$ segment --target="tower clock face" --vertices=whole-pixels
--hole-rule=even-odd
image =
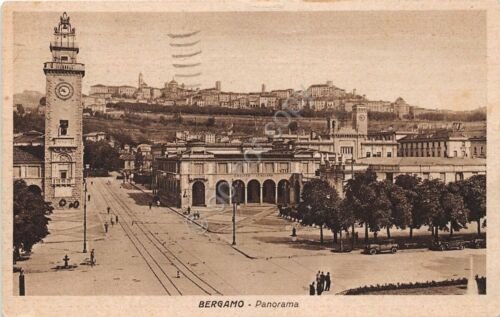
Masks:
[[[72,85],[66,82],[62,82],[57,85],[55,89],[55,93],[58,98],[64,100],[71,98],[71,97],[73,94],[73,89]]]
[[[365,119],[365,115],[360,115],[359,118],[360,121],[364,121]]]

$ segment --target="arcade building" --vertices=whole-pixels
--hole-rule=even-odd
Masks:
[[[193,141],[187,143],[187,150],[177,153],[169,153],[162,157],[155,159],[153,168],[154,176],[154,188],[157,188],[157,194],[163,202],[169,205],[184,208],[191,206],[215,206],[221,204],[230,204],[234,202],[242,204],[280,204],[295,203],[299,201],[301,188],[307,180],[313,178],[323,159],[323,154],[316,150],[295,148],[289,144],[277,143],[270,149],[257,148],[250,144],[230,145],[224,148],[212,146],[201,142]]]

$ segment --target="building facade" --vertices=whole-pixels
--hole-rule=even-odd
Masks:
[[[299,149],[283,144],[276,144],[270,149],[254,148],[250,145],[236,145],[217,148],[216,146],[208,147],[204,142],[188,142],[185,152],[169,153],[165,156],[154,161],[154,180],[158,195],[164,203],[183,208],[190,206],[214,206],[228,204],[235,202],[243,204],[278,204],[297,203],[300,196],[300,189],[304,181],[313,177],[321,162],[321,156],[319,152],[307,149]]]
[[[46,104],[44,154],[44,197],[46,201],[52,202],[53,206],[66,208],[72,203],[82,201],[83,171],[83,151],[82,128],[83,111],[82,100],[82,79],[85,73],[83,64],[77,62],[77,56],[79,49],[75,41],[75,30],[70,23],[70,19],[65,12],[61,17],[58,25],[54,31],[54,39],[49,46],[52,54],[52,61],[44,63],[44,72],[46,76]]]
[[[399,175],[412,175],[424,180],[438,179],[447,184],[451,182],[467,179],[475,175],[486,175],[486,159],[423,157],[402,157],[398,158],[376,157],[364,158],[350,164],[336,163],[332,163],[328,162],[320,167],[319,172],[320,178],[325,180],[335,187],[341,196],[343,196],[344,188],[347,181],[353,178],[356,174],[365,172],[368,168],[372,170],[377,174],[377,180],[382,181],[386,180],[394,182]]]
[[[404,157],[437,157],[460,158],[467,158],[471,157],[470,149],[471,147],[471,141],[465,136],[463,132],[454,130],[443,129],[432,132],[422,133],[415,135],[409,135],[399,140],[399,156]]]

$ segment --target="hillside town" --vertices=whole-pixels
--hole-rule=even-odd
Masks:
[[[354,105],[362,104],[371,112],[394,113],[399,119],[408,119],[422,113],[431,113],[435,110],[408,105],[403,98],[399,97],[394,101],[370,100],[364,95],[357,94],[356,89],[348,92],[335,86],[331,80],[323,84],[314,84],[303,90],[286,89],[270,90],[263,83],[260,91],[247,93],[223,91],[221,81],[216,81],[214,87],[205,89],[189,88],[182,83],[178,83],[175,79],[165,83],[163,88],[150,87],[144,80],[144,75],[139,73],[137,87],[127,85],[113,86],[99,84],[91,85],[89,95],[83,97],[84,107],[95,111],[105,112],[106,104],[125,103],[135,103],[154,104],[164,106],[194,106],[203,107],[207,106],[237,109],[253,109],[257,108],[302,110],[306,107],[314,111],[333,110],[351,112]]]

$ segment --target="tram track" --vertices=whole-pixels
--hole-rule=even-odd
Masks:
[[[186,293],[192,294],[193,288],[198,291],[194,294],[200,293],[208,295],[222,295],[220,291],[206,281],[168,248],[165,245],[146,225],[142,224],[134,212],[122,199],[119,195],[110,189],[105,187],[104,192],[100,192],[104,200],[107,200],[104,193],[105,191],[111,199],[115,212],[120,213],[122,218],[126,222],[120,221],[119,223],[131,240],[137,240],[137,244],[133,242],[150,269],[162,285],[169,295],[182,295]],[[176,269],[170,270],[162,267],[157,258],[164,258],[170,267]],[[171,277],[176,275],[177,271],[182,274],[183,280]],[[146,244],[152,246],[153,250],[147,248]],[[139,251],[139,244],[144,252]],[[133,229],[133,227],[137,228],[140,232]],[[147,238],[141,240],[139,237]],[[134,225],[129,225],[129,223],[134,223]],[[155,252],[157,256],[151,254]]]

